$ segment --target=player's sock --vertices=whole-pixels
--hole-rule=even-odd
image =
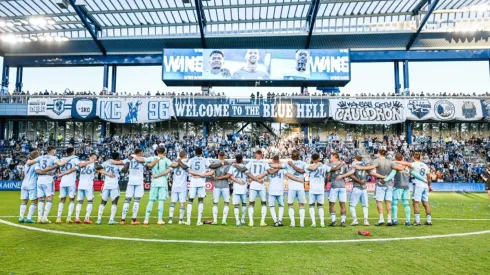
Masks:
[[[74,208],[74,201],[72,200],[71,199],[68,210],[68,214],[67,219],[71,219],[75,206]]]
[[[404,209],[406,221],[410,222],[411,210],[410,205],[408,200],[403,200]]]
[[[132,213],[132,220],[135,221],[136,221],[138,213],[140,203],[140,199],[138,198],[139,199],[135,199],[133,206]],[[162,212],[163,214],[163,211]]]
[[[99,206],[98,213],[98,220],[101,220],[102,218],[103,213],[105,208],[105,204],[101,203]]]
[[[274,223],[278,222],[275,209],[275,206],[271,206],[270,209],[270,213],[272,218],[274,222]]]
[[[190,202],[187,205],[187,223],[190,224],[191,220],[192,205],[192,201],[188,201]]]
[[[351,214],[353,220],[357,220],[357,216],[356,209],[354,206],[350,206],[350,210]]]
[[[217,223],[218,213],[218,207],[217,203],[214,203],[212,208],[213,220],[214,223]]]
[[[179,213],[179,220],[183,220],[184,218],[185,210],[184,206],[181,206],[179,210],[180,210]]]
[[[420,223],[420,213],[416,213],[414,214],[416,222],[416,223]]]
[[[31,202],[27,216],[27,219],[32,219],[32,217],[36,209],[37,205],[36,203]]]
[[[391,214],[387,214],[387,222],[390,223],[392,222],[392,215]]]
[[[330,213],[331,220],[332,222],[336,222],[336,213],[334,212],[332,213]]]
[[[248,210],[249,222],[252,223],[253,223],[253,222],[254,207],[253,206],[249,206]]]
[[[393,200],[392,205],[392,214],[393,220],[398,220],[397,214],[398,212],[398,207],[397,207],[398,205],[397,200]]]
[[[20,210],[19,219],[23,219],[24,217],[25,212],[27,208],[27,206],[26,202],[22,202],[20,208]]]
[[[239,218],[239,208],[240,207],[236,206],[234,208],[234,216],[235,214],[236,223],[239,223],[240,219]]]
[[[41,219],[43,217],[44,205],[45,205],[44,201],[39,201],[38,206],[38,219]]]
[[[316,223],[315,218],[315,211],[314,206],[312,203],[309,208],[310,217],[312,221],[313,225],[314,224]]]
[[[169,209],[169,220],[172,220],[173,218],[175,206],[175,203],[171,203]]]
[[[82,207],[82,203],[80,200],[77,204],[75,212],[76,216],[77,221],[80,217],[80,215]]]
[[[155,200],[149,200],[146,208],[145,215],[145,221],[148,221],[153,207],[154,201]]]
[[[87,205],[85,218],[86,220],[90,219],[91,214],[93,207],[93,203],[92,201],[88,201],[88,204]]]
[[[246,213],[247,208],[246,203],[242,203],[242,213],[241,220],[244,221],[245,221]]]
[[[323,207],[318,207],[318,212],[320,220],[320,224],[324,224],[324,219],[325,219],[324,215],[324,211]]]
[[[112,222],[115,218],[115,217],[117,210],[117,205],[113,205],[115,204],[111,205],[111,210],[110,219]]]
[[[300,225],[303,226],[304,226],[305,212],[304,206],[301,206],[299,210],[300,221]]]
[[[122,215],[121,220],[125,220],[126,218],[126,216],[129,210],[129,204],[128,200],[126,200],[123,206],[122,213]]]
[[[223,210],[223,220],[221,221],[226,222],[228,216],[229,210],[229,205],[226,205],[225,203]]]
[[[384,219],[383,214],[379,214],[379,222],[383,222],[384,224]]]
[[[203,209],[204,206],[203,201],[199,201],[198,208],[198,222],[201,222],[202,221]]]
[[[261,222],[265,222],[266,215],[267,209],[266,205],[264,202],[261,207]]]
[[[158,203],[158,211],[157,213],[158,217],[158,221],[163,221],[164,207],[164,202],[163,200],[159,200]]]
[[[346,214],[341,214],[341,223],[345,223],[346,221]]]
[[[368,220],[368,207],[363,207],[363,214],[364,220]]]
[[[64,206],[64,203],[62,202],[60,202],[58,206],[57,219],[61,219],[62,214]]]
[[[279,207],[278,217],[278,221],[282,221],[283,220],[284,212],[284,207],[282,206]]]
[[[290,221],[291,219],[291,224],[295,224],[295,219],[294,210],[292,206],[290,206],[289,208],[288,206],[288,210]]]
[[[426,218],[427,218],[427,222],[430,223],[432,222],[432,217],[429,213]]]
[[[48,200],[45,206],[43,217],[46,219],[48,218],[50,210],[51,210],[52,205],[52,201],[50,200]]]

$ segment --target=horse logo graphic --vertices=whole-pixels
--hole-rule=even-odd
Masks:
[[[128,113],[125,118],[125,123],[128,124],[134,123],[138,123],[138,113],[141,108],[142,104],[141,100],[137,100],[135,104],[133,106],[133,102],[129,102],[128,105]]]

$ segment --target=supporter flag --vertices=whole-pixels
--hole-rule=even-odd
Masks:
[[[75,98],[73,101],[72,107],[71,112],[72,110],[72,117],[75,119],[85,120],[95,118],[96,116],[96,99],[80,98]]]

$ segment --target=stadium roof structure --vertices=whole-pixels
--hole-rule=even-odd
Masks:
[[[266,0],[25,0],[0,0],[0,55],[10,56],[21,55],[88,55],[161,53],[163,48],[297,48],[348,48],[352,50],[421,50],[444,49],[490,49],[490,0]]]

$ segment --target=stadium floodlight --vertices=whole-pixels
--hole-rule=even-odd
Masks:
[[[17,37],[16,39],[16,43],[17,42],[21,43],[25,41],[24,40],[22,37]]]
[[[9,21],[9,22],[6,23],[6,26],[12,28],[10,27],[14,27],[14,23]]]
[[[40,35],[37,37],[39,40],[40,41],[45,41],[46,40],[45,36]]]
[[[38,41],[38,37],[36,36],[30,36],[30,40],[36,42]]]
[[[62,42],[62,37],[56,36],[55,35],[54,40],[57,42]]]
[[[65,36],[63,37],[62,38],[62,42],[66,42],[69,41],[69,38]]]
[[[43,26],[45,26],[47,23],[46,19],[37,17],[34,17],[29,19],[29,23],[32,25]]]
[[[52,19],[48,19],[47,22],[47,24],[51,25],[55,25],[56,23],[56,21]]]
[[[52,42],[54,38],[53,37],[48,35],[49,36],[45,36],[45,40],[48,42]]]
[[[31,41],[31,39],[27,37],[25,37],[24,39],[23,37],[23,42],[30,43]]]
[[[0,27],[5,27],[7,25],[5,21],[0,21]]]

